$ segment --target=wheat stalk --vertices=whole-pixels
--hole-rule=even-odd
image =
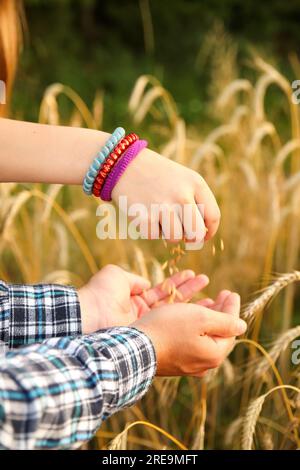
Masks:
[[[201,412],[199,426],[198,430],[195,437],[194,442],[192,445],[192,449],[199,450],[203,450],[204,448],[205,432],[205,428],[207,413],[207,385],[205,381],[203,381],[201,385],[201,391],[200,404]]]
[[[129,110],[133,115],[138,109],[141,101],[146,88],[148,84],[152,85],[153,86],[159,86],[160,84],[159,80],[155,77],[151,75],[141,75],[137,80],[135,84],[129,100],[128,107]]]
[[[295,152],[295,151],[300,149],[300,140],[298,139],[294,139],[289,141],[279,150],[279,151],[275,158],[275,168],[278,169],[283,166],[288,156]]]
[[[129,102],[129,108],[133,114],[134,123],[141,123],[156,101],[160,98],[167,116],[171,125],[175,125],[178,119],[178,112],[176,103],[170,93],[162,86],[158,80],[151,76],[147,75],[141,77],[137,82]],[[146,90],[147,84],[151,84],[151,89]]]
[[[189,164],[191,168],[195,169],[195,170],[199,168],[204,159],[212,157],[220,162],[220,164],[224,164],[226,161],[224,153],[220,146],[214,143],[208,142],[204,142],[196,151],[192,157],[190,162]]]
[[[122,438],[124,434],[128,435],[127,434],[129,430],[138,425],[142,425],[142,426],[151,428],[163,435],[170,440],[182,450],[187,450],[186,446],[173,436],[158,426],[146,421],[136,421],[132,423],[126,426],[126,427],[113,441],[115,440],[115,442],[112,442],[111,445],[116,446],[120,446],[122,442]]]
[[[56,83],[51,85],[46,89],[40,108],[39,118],[39,122],[44,123],[48,123],[57,125],[60,123],[58,107],[57,100],[58,95],[62,94],[67,96],[71,100],[78,111],[82,117],[85,123],[89,128],[96,129],[97,127],[94,118],[92,114],[89,110],[87,106],[80,96],[70,87],[64,85],[60,83]]]
[[[252,137],[249,143],[246,148],[246,154],[248,158],[251,158],[258,150],[262,143],[265,138],[269,136],[274,144],[275,148],[278,148],[280,145],[280,141],[275,127],[273,123],[269,122],[263,122],[254,132]]]
[[[263,450],[272,450],[274,449],[274,445],[271,433],[267,431],[266,431],[264,432],[263,432],[260,438],[260,441],[263,448]]]
[[[159,394],[159,399],[162,406],[165,407],[170,408],[174,401],[178,392],[179,385],[180,383],[181,377],[164,377],[154,381],[154,385],[157,390]]]
[[[252,91],[253,91],[253,87],[250,81],[246,79],[237,79],[233,81],[226,87],[217,100],[217,106],[224,109],[235,96],[237,93],[244,92],[250,95],[251,95]]]
[[[224,440],[225,445],[228,446],[234,442],[235,437],[240,430],[242,426],[243,418],[243,416],[238,416],[235,420],[230,423],[227,428],[226,431],[225,435]]]
[[[284,182],[283,189],[284,192],[287,192],[299,189],[300,185],[300,171],[290,177]]]
[[[247,181],[249,187],[254,194],[259,188],[259,185],[257,176],[253,168],[250,163],[246,160],[241,160],[238,164],[238,165],[244,176],[246,181]]]

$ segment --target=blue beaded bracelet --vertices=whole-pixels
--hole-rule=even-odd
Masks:
[[[89,168],[85,176],[83,183],[83,191],[88,195],[92,195],[93,184],[101,166],[109,155],[114,149],[125,135],[125,130],[121,127],[117,127],[100,151],[98,153]]]

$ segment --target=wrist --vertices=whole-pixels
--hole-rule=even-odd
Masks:
[[[119,197],[126,195],[131,189],[133,185],[137,185],[141,178],[151,181],[152,178],[156,178],[156,175],[153,171],[152,175],[150,170],[153,166],[153,163],[156,161],[155,158],[160,155],[156,152],[146,147],[147,148],[142,149],[132,163],[128,167],[115,186],[112,191],[112,200],[117,203]]]
[[[142,319],[140,319],[133,323],[130,327],[134,328],[145,335],[151,343],[155,354],[156,364],[156,375],[164,375],[164,364],[163,366],[164,360],[164,346],[157,331],[155,331],[155,326],[152,326],[148,323],[144,323]]]
[[[96,299],[91,298],[92,294],[86,285],[77,291],[80,306],[81,316],[82,334],[91,334],[97,330],[97,324],[96,326],[97,318],[97,311],[96,313],[97,308],[95,308],[96,303]]]
[[[75,166],[74,174],[76,175],[76,181],[74,181],[74,184],[82,185],[83,182],[88,169],[95,157],[101,149],[111,134],[105,132],[89,129],[80,129],[80,139],[78,139],[78,145],[76,145],[74,162]]]

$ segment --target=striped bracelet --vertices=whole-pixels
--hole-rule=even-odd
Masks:
[[[101,199],[104,201],[112,201],[111,194],[113,189],[129,165],[139,154],[147,145],[149,143],[145,140],[137,140],[126,150],[122,156],[116,163],[108,175],[103,185],[101,192]]]
[[[93,187],[95,180],[102,165],[103,165],[110,154],[117,146],[123,138],[125,134],[125,130],[121,127],[117,127],[105,144],[98,153],[90,166],[85,176],[83,183],[83,191],[88,195],[92,195],[93,191]]]
[[[116,163],[121,157],[128,148],[135,142],[139,140],[138,135],[134,133],[130,133],[124,138],[120,141],[114,149],[109,155],[109,156],[101,166],[96,177],[92,189],[93,196],[100,197],[102,188],[109,174]]]

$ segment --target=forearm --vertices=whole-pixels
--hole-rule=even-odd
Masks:
[[[97,153],[105,143],[110,134],[100,131],[80,128],[46,125],[4,119],[0,119],[0,182],[36,182],[70,184],[82,184],[87,169]]]
[[[0,358],[0,448],[17,450],[21,449],[76,448],[84,441],[90,439],[104,420],[113,413],[136,402],[148,389],[155,373],[156,365],[154,349],[148,337],[135,329],[122,327],[99,332],[92,335],[75,338],[50,339],[39,345],[35,345],[8,353]]]

